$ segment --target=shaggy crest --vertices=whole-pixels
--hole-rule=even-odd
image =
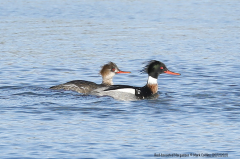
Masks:
[[[104,70],[112,70],[114,68],[119,70],[116,64],[112,62],[109,62],[109,63],[102,66],[101,69],[100,73],[101,75],[105,74]]]
[[[139,72],[143,73],[147,73],[148,74],[150,70],[149,70],[152,66],[154,68],[155,67],[159,67],[157,66],[164,65],[162,66],[166,67],[163,63],[156,60],[151,60],[147,62],[146,61],[147,65]]]

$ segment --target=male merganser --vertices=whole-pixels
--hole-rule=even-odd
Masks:
[[[120,93],[127,93],[131,96],[130,94],[134,94],[137,99],[143,99],[151,96],[157,93],[158,89],[158,85],[157,80],[159,75],[163,73],[165,73],[175,75],[180,75],[179,73],[175,73],[168,70],[164,63],[157,61],[153,60],[152,62],[151,60],[147,66],[146,65],[143,71],[149,74],[148,75],[148,80],[146,85],[142,87],[137,87],[125,85],[113,85],[104,90],[99,94],[104,95],[106,95],[111,96],[117,99],[121,99],[120,94],[116,95],[118,91]]]
[[[118,68],[116,64],[112,62],[108,62],[110,63],[104,65],[101,70],[100,73],[102,76],[102,82],[101,84],[97,84],[93,82],[82,80],[75,80],[62,84],[50,87],[50,89],[59,89],[75,91],[81,93],[88,94],[95,89],[103,87],[106,88],[111,85],[113,85],[113,81],[112,80],[115,74],[128,73],[132,73],[130,72],[122,71]]]

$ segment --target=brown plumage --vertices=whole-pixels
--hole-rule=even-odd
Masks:
[[[115,74],[124,73],[131,73],[129,72],[125,72],[120,70],[115,63],[111,62],[110,62],[107,64],[103,65],[101,70],[100,73],[102,77],[102,82],[101,84],[97,84],[93,82],[82,80],[76,80],[72,81],[62,84],[50,87],[50,89],[60,90],[58,89],[66,90],[75,91],[79,93],[89,94],[91,91],[96,89],[99,88],[108,86],[113,85],[113,81],[112,80]]]
[[[152,94],[156,94],[158,91],[158,84],[147,84],[147,88],[148,87],[151,89],[152,93]]]

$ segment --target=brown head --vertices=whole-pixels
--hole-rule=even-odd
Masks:
[[[115,74],[126,73],[132,73],[130,72],[121,71],[114,62],[110,62],[107,64],[103,65],[101,70],[100,73],[102,76],[102,84],[107,85],[113,85],[112,78],[113,78]]]

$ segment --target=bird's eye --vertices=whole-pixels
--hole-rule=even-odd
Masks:
[[[112,68],[113,73],[115,70],[115,68]]]
[[[160,69],[163,69],[163,67],[160,67]]]

